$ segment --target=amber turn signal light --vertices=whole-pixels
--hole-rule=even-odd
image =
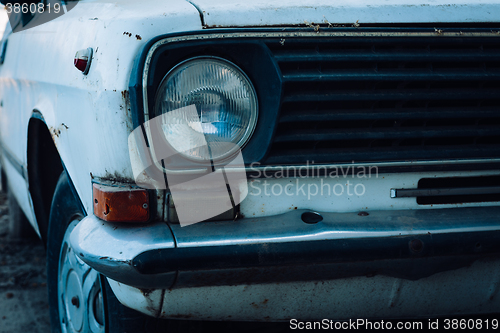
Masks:
[[[93,184],[94,215],[108,222],[147,222],[150,216],[149,207],[149,195],[147,191],[142,189],[136,189],[121,187],[115,187],[98,184]]]

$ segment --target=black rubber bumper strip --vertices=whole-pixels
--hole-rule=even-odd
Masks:
[[[181,248],[151,250],[143,253],[134,258],[132,264],[141,274],[158,274],[179,271],[205,271],[241,268],[261,268],[275,266],[282,266],[339,263],[353,263],[363,261],[388,260],[393,259],[398,262],[402,259],[449,257],[464,256],[464,260],[468,257],[494,256],[500,254],[500,231],[481,231],[479,232],[468,232],[433,234],[429,233],[419,235],[371,238],[340,239],[332,240],[275,243],[265,243],[242,245],[212,246]]]

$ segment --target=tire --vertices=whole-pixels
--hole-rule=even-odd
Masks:
[[[78,258],[74,253],[69,242],[69,236],[72,230],[84,216],[79,199],[75,197],[70,181],[64,170],[58,181],[52,203],[49,221],[47,253],[47,273],[51,326],[53,333],[91,332],[96,333],[139,333],[148,332],[147,327],[155,319],[146,316],[134,310],[125,307],[117,300],[105,278]]]

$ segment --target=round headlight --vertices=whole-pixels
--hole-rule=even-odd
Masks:
[[[182,62],[169,71],[161,83],[157,92],[155,106],[155,116],[163,115],[161,127],[167,141],[173,149],[184,156],[194,160],[201,161],[217,160],[228,156],[244,146],[254,131],[257,122],[258,104],[255,89],[247,76],[234,64],[221,58],[213,57],[197,57]]]

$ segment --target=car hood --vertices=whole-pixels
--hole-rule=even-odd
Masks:
[[[459,0],[451,2],[443,0],[383,0],[377,1],[369,0],[277,0],[273,1],[263,0],[250,1],[246,0],[189,0],[200,12],[206,28],[226,27],[304,25],[323,23],[328,24],[352,25],[356,22],[361,25],[371,23],[375,24],[386,23],[461,23],[500,22],[500,0],[472,1]]]

